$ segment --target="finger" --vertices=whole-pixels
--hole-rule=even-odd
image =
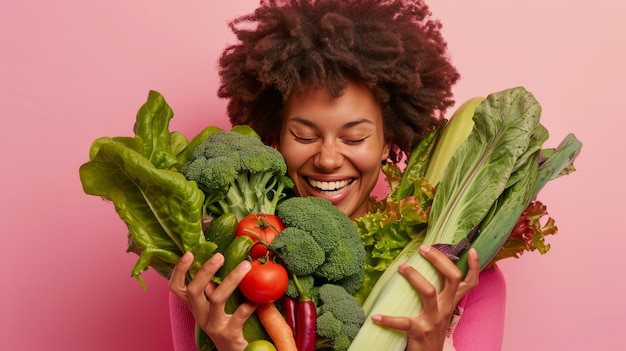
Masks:
[[[468,266],[468,271],[463,281],[459,285],[455,298],[455,302],[458,303],[463,296],[472,289],[478,285],[480,270],[480,263],[478,255],[475,249],[471,248],[468,252],[467,258]]]
[[[191,296],[198,301],[202,300],[205,303],[205,290],[208,286],[213,284],[212,279],[224,262],[223,254],[217,253],[210,258],[210,259],[206,261],[196,273],[192,281],[188,284],[187,289]]]
[[[398,330],[408,331],[410,329],[411,323],[408,318],[404,317],[398,317],[382,315],[372,315],[371,320],[375,323],[384,327],[390,328]]]
[[[171,274],[168,284],[169,289],[178,296],[182,298],[182,295],[185,291],[185,284],[186,274],[190,267],[193,261],[193,256],[190,252],[186,252],[178,261],[174,267]]]
[[[243,278],[248,272],[251,268],[251,263],[247,260],[243,260],[236,268],[227,275],[219,286],[208,296],[210,302],[216,304],[223,305],[227,299],[231,296]]]
[[[244,324],[252,315],[256,309],[257,304],[250,301],[247,301],[240,304],[236,310],[232,315],[233,326],[238,328],[242,328]]]
[[[428,313],[438,311],[437,292],[436,288],[420,273],[414,268],[409,265],[403,264],[399,266],[399,271],[407,280],[416,291],[422,300],[422,308],[424,313]]]
[[[455,295],[459,284],[462,278],[462,273],[456,266],[444,253],[437,249],[423,244],[420,248],[420,252],[440,273],[444,279],[444,283],[440,293],[442,297],[452,299]]]

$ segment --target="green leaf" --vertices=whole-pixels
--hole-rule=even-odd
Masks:
[[[442,130],[446,127],[446,122],[443,122],[439,127],[429,133],[425,138],[420,141],[412,151],[403,174],[400,184],[395,193],[389,195],[396,200],[401,200],[410,195],[414,192],[413,186],[416,179],[424,177],[434,150]]]
[[[478,236],[471,245],[477,251],[482,269],[490,263],[504,244],[520,216],[534,197],[534,188],[538,178],[539,160],[539,151],[536,151],[517,172],[523,175],[514,185],[504,190],[496,203],[494,202],[493,215],[483,221],[480,225]],[[467,264],[467,249],[460,258],[457,265],[464,274],[469,268]]]
[[[475,226],[479,224],[506,186],[510,175],[517,164],[519,159],[528,149],[531,137],[539,122],[541,107],[532,95],[522,87],[518,87],[489,95],[476,109],[474,117],[474,127],[468,138],[458,149],[444,172],[435,194],[429,220],[428,234],[425,240],[426,244],[455,244],[466,237]]]
[[[517,172],[517,170],[521,168],[526,164],[528,159],[538,153],[549,136],[548,130],[542,125],[538,124],[532,134],[528,148],[524,154],[519,157],[517,162],[507,183],[507,188],[511,186],[521,179],[520,178],[525,176],[524,172]]]
[[[177,161],[180,166],[179,169],[190,159],[196,147],[214,133],[221,130],[219,127],[213,126],[209,126],[203,130],[192,139],[186,147],[177,154]]]
[[[178,256],[191,249],[204,240],[201,225],[201,208],[204,196],[195,183],[187,180],[178,172],[157,168],[148,160],[135,150],[128,148],[125,144],[113,141],[106,142],[102,139],[97,142],[97,152],[91,161],[81,166],[79,172],[85,193],[103,197],[113,202],[116,211],[127,226],[134,242],[141,251],[140,263],[133,271],[133,276],[137,277],[140,272],[148,267],[153,255],[159,252],[159,258],[168,257],[161,250],[171,252]]]
[[[540,163],[539,178],[535,190],[535,194],[538,194],[540,190],[544,187],[546,183],[563,175],[568,174],[574,171],[573,162],[581,152],[582,144],[573,134],[568,134],[561,142],[556,149],[542,150],[542,154],[548,157]]]
[[[140,137],[143,142],[143,148],[142,155],[158,168],[169,169],[177,163],[176,159],[171,151],[171,135],[169,129],[169,125],[170,121],[173,117],[173,112],[161,94],[155,91],[150,91],[147,101],[138,111],[134,129],[136,136]]]

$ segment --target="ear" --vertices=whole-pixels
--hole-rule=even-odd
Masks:
[[[391,141],[387,141],[383,148],[381,155],[381,162],[384,162],[388,160],[390,151],[391,149],[391,145],[392,145]]]

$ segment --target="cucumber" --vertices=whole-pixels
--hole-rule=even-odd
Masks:
[[[216,274],[216,279],[217,277],[220,281],[223,279],[235,268],[244,260],[248,258],[251,249],[254,244],[254,242],[250,237],[246,236],[239,236],[234,238],[228,246],[223,254],[224,256],[224,264]]]
[[[217,245],[217,251],[224,254],[226,250],[234,239],[235,233],[238,223],[237,217],[233,213],[228,213],[220,216],[213,220],[212,224],[205,233],[205,237],[207,241],[211,241]]]

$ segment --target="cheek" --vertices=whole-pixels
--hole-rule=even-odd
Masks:
[[[374,154],[378,155],[379,151],[372,150],[370,149],[355,155],[352,158],[354,166],[358,169],[365,182],[375,184],[379,175],[382,161],[379,158],[371,156]]]
[[[292,173],[302,166],[307,159],[306,150],[301,150],[303,149],[295,147],[292,145],[282,145],[279,149],[283,156],[287,165],[288,171],[292,177]]]
[[[372,157],[369,162],[365,163],[360,163],[356,166],[359,168],[363,178],[370,180],[375,183],[379,175],[380,170],[381,168],[381,164],[379,161],[375,162],[371,162],[373,159]]]

